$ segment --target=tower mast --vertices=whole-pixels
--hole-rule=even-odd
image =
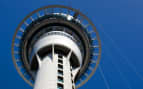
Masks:
[[[12,45],[12,53],[13,61],[20,76],[29,84],[35,88],[33,89],[73,89],[78,88],[84,84],[89,80],[96,70],[100,60],[101,54],[101,45],[98,32],[97,31],[93,23],[82,13],[78,10],[74,9],[70,7],[59,5],[52,5],[44,7],[38,9],[34,11],[24,18],[17,28],[13,38]]]

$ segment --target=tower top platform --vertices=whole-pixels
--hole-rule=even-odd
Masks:
[[[78,66],[80,66],[80,69],[75,79],[75,83],[76,87],[77,88],[81,86],[87,82],[92,76],[96,70],[100,60],[101,54],[101,44],[98,32],[97,32],[96,28],[90,19],[85,15],[78,10],[74,9],[70,7],[59,5],[49,5],[35,10],[24,18],[18,26],[15,33],[13,37],[12,46],[12,56],[14,64],[17,70],[20,75],[26,82],[32,86],[33,86],[37,69],[37,64],[35,60],[32,65],[32,61],[36,57],[34,56],[37,52],[38,53],[43,57],[44,53],[48,52],[52,49],[48,46],[52,46],[52,44],[56,45],[55,48],[56,50],[57,48],[57,52],[63,52],[66,56],[66,52],[69,53],[69,49],[73,51],[72,58],[74,59],[78,59],[81,61],[71,61],[72,66],[76,68]],[[57,34],[59,38],[63,36],[63,40],[67,40],[68,42],[67,38],[71,40],[71,44],[68,44],[61,41],[61,44],[60,42],[56,37]],[[45,41],[41,40],[42,36],[44,39],[48,39],[52,36],[54,38],[58,40],[54,41],[44,42]],[[40,41],[44,43],[42,45],[40,49],[39,47],[41,46],[36,46]],[[40,51],[44,49],[48,50],[50,50],[48,51]],[[77,47],[70,47],[74,45],[77,45]],[[64,48],[66,47],[67,49]]]

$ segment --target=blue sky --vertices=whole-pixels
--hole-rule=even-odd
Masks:
[[[28,14],[34,10],[40,7],[53,4],[67,5],[72,7],[78,9],[89,17],[93,22],[97,28],[98,32],[99,32],[102,43],[102,56],[100,66],[93,77],[83,86],[78,89],[143,89],[143,57],[142,53],[143,47],[143,10],[143,0],[0,0],[0,43],[0,56],[1,60],[0,65],[0,89],[33,89],[29,85],[25,83],[23,79],[18,74],[13,64],[11,54],[11,46],[12,38],[16,28],[22,19]]]

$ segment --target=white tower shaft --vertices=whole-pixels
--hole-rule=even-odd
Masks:
[[[82,62],[82,55],[79,47],[72,38],[71,35],[68,34],[64,32],[58,31],[53,31],[44,35],[37,41],[33,47],[33,52],[31,53],[32,57],[35,56],[37,57],[38,65],[39,65],[38,67],[35,84],[34,89],[75,89],[75,87],[74,83],[75,77],[79,70],[81,66]],[[43,57],[40,56],[39,50],[46,48],[44,47],[49,47],[50,52],[45,53]],[[62,48],[67,50],[61,50]],[[63,47],[58,49],[58,47]],[[45,49],[45,51],[47,50],[49,49]],[[73,63],[75,64],[73,67]],[[31,62],[32,64],[32,59]],[[34,61],[34,58],[33,59]]]
[[[48,56],[46,56],[43,60],[42,62],[41,60],[38,56],[37,54],[37,58],[40,66],[39,67],[39,68],[36,79],[34,89],[75,89],[75,85],[74,85],[72,77],[73,75],[72,76],[72,71],[70,65],[70,63],[68,59],[70,55],[68,57],[57,55],[59,54],[54,54],[53,59],[52,59]]]

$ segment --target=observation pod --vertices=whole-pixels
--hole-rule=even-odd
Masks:
[[[32,86],[34,85],[34,89],[73,89],[78,88],[84,84],[89,80],[96,70],[100,60],[101,54],[101,45],[98,33],[93,23],[83,14],[78,10],[74,9],[70,7],[58,5],[51,5],[49,6],[40,8],[34,11],[24,18],[17,28],[13,38],[12,45],[12,53],[13,61],[15,65],[17,70],[21,76],[26,82]]]

